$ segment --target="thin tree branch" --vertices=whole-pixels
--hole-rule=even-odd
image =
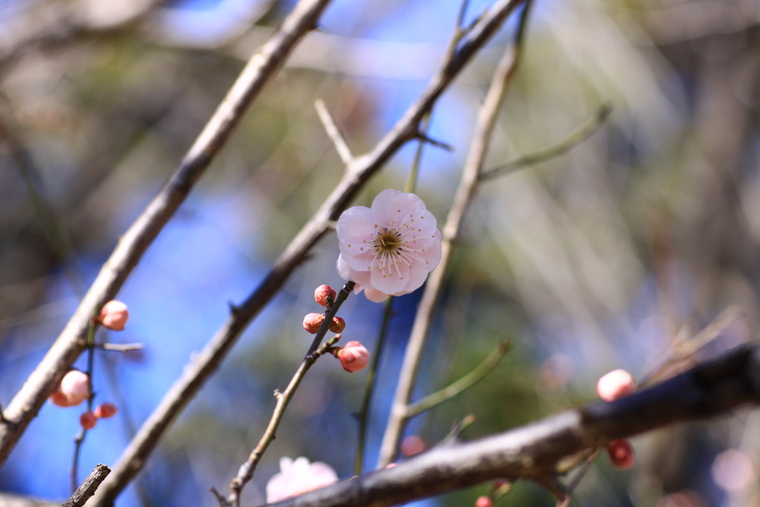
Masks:
[[[612,440],[630,437],[681,422],[700,420],[728,412],[747,404],[760,405],[760,351],[756,345],[738,348],[717,359],[698,366],[660,384],[613,402],[598,402],[502,433],[466,443],[454,443],[435,447],[391,468],[370,473],[334,484],[272,505],[278,507],[383,507],[400,504],[496,479],[538,479],[552,475],[563,458],[586,450],[603,446]]]
[[[75,313],[42,361],[8,406],[5,415],[13,424],[0,426],[0,467],[19,438],[67,370],[84,350],[86,345],[85,338],[92,312],[114,297],[147,249],[224,145],[245,111],[301,38],[315,26],[316,20],[330,0],[303,0],[285,21],[282,27],[260,51],[252,57],[175,172],[165,186],[126,232],[83,299]]]
[[[340,338],[339,334],[321,346],[321,341],[329,330],[333,318],[355,286],[354,282],[348,281],[337,295],[336,301],[327,309],[321,325],[300,366],[285,391],[281,393],[276,392],[277,403],[269,423],[263,435],[243,465],[239,468],[237,476],[230,483],[229,494],[225,504],[237,507],[243,487],[252,479],[254,472],[264,453],[275,438],[277,430],[287,407],[295,392],[306,373],[315,362],[317,358],[326,353]]]
[[[92,497],[102,482],[109,474],[111,470],[105,465],[99,463],[85,480],[76,490],[66,502],[62,504],[62,507],[81,507],[86,503],[88,499]]]
[[[411,418],[453,398],[467,389],[471,387],[484,378],[496,367],[509,350],[511,346],[509,342],[501,342],[481,364],[464,376],[446,387],[421,399],[407,407],[406,417]]]
[[[537,152],[519,158],[506,164],[485,171],[480,174],[480,179],[485,180],[508,174],[523,168],[558,157],[586,139],[597,130],[608,116],[611,111],[611,107],[607,105],[602,105],[595,115],[574,130],[562,141],[552,146],[543,149]]]
[[[255,469],[268,447],[276,437],[276,432],[283,417],[286,409],[306,373],[319,357],[327,352],[339,339],[341,335],[336,335],[334,338],[325,343],[312,353],[308,354],[304,359],[284,392],[276,392],[277,403],[269,423],[263,435],[246,461],[240,468],[237,475],[230,484],[230,492],[225,504],[235,507],[239,506],[239,500],[243,487],[252,479]]]
[[[243,303],[232,308],[228,319],[165,395],[161,402],[138,432],[115,466],[113,472],[96,495],[93,505],[109,505],[143,466],[160,438],[206,380],[222,361],[244,328],[273,297],[296,267],[302,262],[313,245],[321,238],[364,185],[400,147],[416,136],[419,121],[477,52],[499,28],[515,8],[525,0],[498,0],[494,6],[478,21],[461,41],[457,51],[443,65],[426,89],[394,127],[376,146],[370,153],[354,158],[347,168],[343,177],[321,206],[281,254],[265,278]]]
[[[466,212],[474,196],[479,180],[479,174],[488,149],[491,134],[501,103],[517,67],[530,0],[526,0],[514,42],[508,48],[495,73],[487,96],[479,114],[473,138],[457,192],[442,232],[442,256],[439,265],[431,274],[426,284],[413,326],[402,365],[398,384],[389,420],[381,445],[378,468],[383,468],[393,460],[404,428],[408,419],[407,412],[422,353],[434,312],[452,256],[453,245],[457,237]]]
[[[315,108],[328,136],[332,141],[336,150],[344,164],[349,165],[352,161],[354,157],[343,136],[326,107],[325,103],[320,99],[315,102]]]

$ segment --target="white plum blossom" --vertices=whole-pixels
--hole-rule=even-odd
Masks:
[[[418,289],[441,260],[441,236],[435,216],[426,209],[424,202],[415,194],[389,189],[377,195],[370,208],[358,206],[347,209],[341,215],[337,224],[337,233],[340,249],[337,268],[341,277],[356,283],[355,293],[364,290],[367,298],[375,302],[381,302],[389,296],[400,296]]]
[[[299,457],[295,461],[287,457],[281,457],[280,462],[281,472],[271,477],[266,486],[266,493],[267,503],[272,503],[331,484],[338,481],[338,477],[334,469],[325,463],[321,462],[310,463],[306,457]]]

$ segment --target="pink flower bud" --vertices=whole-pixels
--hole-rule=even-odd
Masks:
[[[629,395],[635,392],[637,387],[633,377],[625,370],[619,369],[608,373],[599,379],[597,386],[597,391],[601,399],[608,402],[616,400]]]
[[[486,496],[481,496],[479,497],[478,497],[475,503],[475,507],[492,507],[493,503],[493,502],[490,497]]]
[[[330,331],[334,333],[341,333],[345,329],[346,325],[344,318],[337,317],[333,317],[330,327]]]
[[[425,450],[425,443],[419,436],[415,435],[409,435],[402,440],[401,447],[401,452],[403,456],[409,457],[419,453]]]
[[[611,462],[615,467],[624,470],[630,468],[634,462],[634,451],[629,441],[625,439],[617,439],[619,440],[614,440],[608,443],[606,448]]]
[[[327,307],[332,305],[335,300],[336,296],[336,291],[332,289],[329,285],[321,285],[315,290],[314,297],[316,301],[319,305]]]
[[[83,413],[80,417],[80,424],[85,430],[89,430],[93,428],[98,420],[91,410]]]
[[[358,341],[349,341],[338,353],[338,357],[344,370],[351,372],[356,372],[366,367],[369,361],[370,355],[367,349]]]
[[[89,397],[89,379],[88,375],[78,370],[73,369],[65,374],[58,387],[50,396],[50,401],[54,404],[61,407],[69,407],[79,405],[83,401]]]
[[[108,418],[112,417],[117,413],[118,409],[116,406],[111,403],[107,402],[100,405],[95,408],[94,412],[93,412],[96,418]]]
[[[120,331],[124,329],[129,316],[127,305],[117,300],[111,300],[104,305],[97,320],[105,327],[116,331]]]
[[[309,313],[304,317],[303,324],[304,329],[308,332],[312,334],[316,334],[320,329],[321,325],[325,318],[324,314],[313,313]]]

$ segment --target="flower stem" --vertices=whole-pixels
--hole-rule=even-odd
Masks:
[[[369,415],[379,361],[384,346],[384,342],[387,335],[388,326],[392,312],[392,302],[394,298],[391,296],[385,302],[384,314],[370,367],[368,370],[367,376],[361,409],[358,414],[358,439],[354,465],[354,475],[360,475],[362,471]]]
[[[94,364],[95,336],[97,328],[97,321],[94,319],[98,316],[99,310],[96,310],[90,320],[87,339],[87,365],[88,387],[89,395],[87,401],[87,411],[92,411],[94,393],[92,377],[93,377]],[[80,432],[76,437],[74,443],[74,449],[71,473],[71,488],[72,492],[76,491],[79,485],[78,478],[77,480],[80,451],[87,433],[87,429],[81,428]]]

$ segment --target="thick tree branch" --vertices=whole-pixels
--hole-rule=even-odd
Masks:
[[[201,386],[221,362],[246,326],[274,296],[293,271],[305,258],[309,250],[325,233],[362,187],[404,143],[416,137],[419,121],[477,52],[499,28],[509,15],[523,0],[500,0],[472,28],[423,93],[391,130],[370,153],[354,158],[347,167],[343,177],[331,194],[278,258],[265,278],[243,303],[233,309],[227,320],[208,344],[185,370],[138,432],[95,497],[94,505],[109,505],[143,466],[158,441]]]
[[[316,21],[330,0],[303,0],[285,21],[282,27],[260,51],[252,57],[185,157],[181,164],[164,187],[127,231],[103,267],[73,316],[44,358],[6,409],[5,414],[8,423],[0,426],[0,467],[19,438],[64,374],[85,348],[85,337],[92,312],[115,296],[148,247],[171,217],[224,144],[247,108],[302,37],[316,26]]]
[[[539,479],[551,476],[562,459],[588,449],[604,445],[611,440],[630,437],[680,422],[697,420],[722,414],[744,405],[760,403],[760,351],[757,346],[737,348],[722,357],[694,368],[662,383],[612,403],[598,402],[545,419],[529,425],[471,442],[447,444],[434,448],[392,468],[363,475],[272,505],[279,507],[380,507],[395,505],[500,478],[520,478]]]

